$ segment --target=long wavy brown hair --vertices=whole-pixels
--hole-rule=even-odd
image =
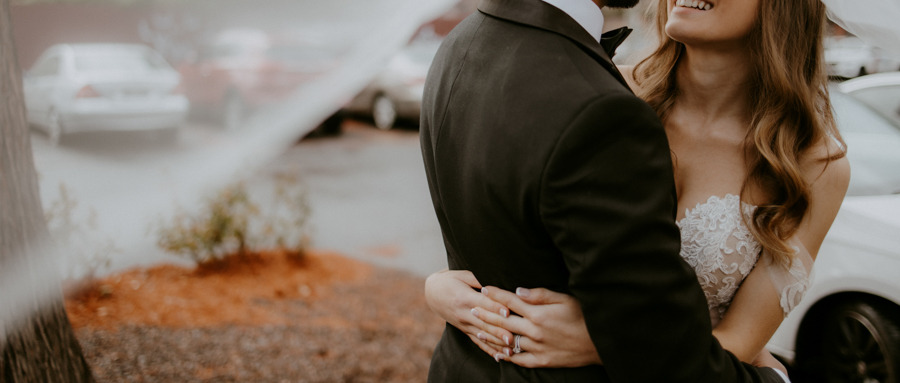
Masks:
[[[825,31],[826,9],[820,0],[761,0],[756,24],[745,41],[752,60],[747,111],[751,117],[744,143],[748,172],[740,193],[742,201],[751,189],[761,191],[765,199],[750,217],[743,217],[748,227],[764,249],[770,252],[777,262],[788,266],[794,255],[787,242],[797,231],[802,220],[810,207],[810,185],[805,178],[801,166],[802,157],[829,136],[833,136],[843,144],[835,125],[830,103],[824,61],[823,39]],[[665,33],[668,0],[658,0],[656,14],[656,30],[660,43],[654,52],[635,67],[635,81],[640,87],[639,95],[655,109],[664,122],[678,97],[676,72],[680,59],[685,53],[685,46]],[[823,161],[830,161],[843,157],[844,151],[833,154],[829,153]]]

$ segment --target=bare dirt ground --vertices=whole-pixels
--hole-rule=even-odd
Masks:
[[[424,280],[406,273],[379,268],[334,254],[309,252],[301,259],[277,252],[245,257],[210,267],[196,269],[168,266],[134,270],[110,276],[69,297],[66,306],[87,358],[99,382],[419,382],[425,381],[431,355],[443,328],[443,321],[429,310],[422,295]]]

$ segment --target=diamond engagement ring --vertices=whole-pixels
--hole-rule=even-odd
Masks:
[[[521,335],[515,334],[514,339],[515,346],[512,350],[513,353],[517,354],[523,352],[523,351],[520,346],[520,343]]]

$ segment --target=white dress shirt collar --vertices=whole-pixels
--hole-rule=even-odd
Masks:
[[[603,32],[604,16],[599,6],[591,0],[542,0],[545,2],[561,10],[573,19],[593,37],[599,42]]]

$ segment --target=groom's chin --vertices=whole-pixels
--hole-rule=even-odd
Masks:
[[[619,8],[623,9],[632,8],[638,4],[640,0],[606,0],[606,6],[610,8]]]

